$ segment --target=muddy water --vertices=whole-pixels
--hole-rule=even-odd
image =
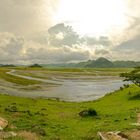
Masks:
[[[1,93],[5,93],[10,95],[35,98],[37,97],[50,98],[59,98],[60,100],[71,101],[78,101],[76,102],[84,101],[88,101],[95,100],[102,97],[106,94],[118,89],[126,82],[123,82],[119,77],[113,76],[78,76],[74,78],[69,79],[71,78],[57,77],[53,77],[54,80],[45,80],[40,78],[36,78],[15,74],[15,71],[12,71],[7,74],[9,74],[24,78],[34,80],[45,82],[60,84],[48,90],[37,90],[27,91],[21,90],[5,87],[0,87],[1,90],[0,91]]]
[[[55,88],[48,93],[49,97],[55,97],[59,98],[63,100],[70,101],[88,101],[95,100],[102,97],[106,94],[114,91],[115,90],[119,89],[124,83],[121,78],[119,80],[117,76],[115,80],[115,77],[106,77],[108,76],[102,78],[92,77],[94,78],[92,80],[88,80],[84,81],[82,80],[66,80],[62,81],[65,82],[60,86]],[[95,81],[94,79],[95,78]]]

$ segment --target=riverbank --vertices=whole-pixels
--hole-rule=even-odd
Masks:
[[[139,128],[139,126],[130,125],[136,122],[136,117],[140,110],[140,98],[135,98],[140,92],[140,88],[134,85],[127,88],[119,90],[100,99],[95,101],[81,103],[77,103],[65,102],[54,100],[36,99],[32,99],[16,97],[4,95],[0,95],[0,116],[6,118],[13,127],[7,127],[6,130],[11,130],[18,131],[23,130],[30,131],[36,133],[41,140],[90,140],[94,139],[94,140],[98,139],[97,136],[97,132],[102,131],[100,132],[115,131],[128,131],[134,129]],[[96,110],[98,116],[92,117],[88,116],[84,117],[79,116],[79,112],[90,108]],[[22,138],[15,138],[16,140],[20,140]]]
[[[106,94],[118,89],[124,84],[128,84],[128,82],[123,82],[123,79],[119,77],[119,73],[126,71],[128,71],[128,69],[78,69],[51,69],[41,68],[37,69],[31,68],[13,68],[9,69],[6,69],[0,70],[0,76],[1,76],[0,80],[4,80],[0,82],[0,91],[1,93],[5,93],[9,95],[23,97],[36,98],[40,97],[45,98],[56,98],[60,100],[66,101],[77,102],[88,101],[92,101],[98,99],[102,97]]]

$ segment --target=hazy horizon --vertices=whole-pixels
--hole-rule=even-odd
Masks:
[[[123,60],[140,61],[140,9],[139,11],[140,1],[138,0],[103,0],[84,0],[82,1],[78,0],[74,1],[74,0],[69,1],[63,0],[23,0],[25,1],[17,0],[0,0],[0,17],[1,15],[0,24],[0,64],[23,64],[40,63],[44,64],[53,63],[65,63],[85,61],[91,59],[96,59],[100,57],[104,57],[110,60]]]

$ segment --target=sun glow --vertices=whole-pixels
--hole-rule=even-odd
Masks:
[[[82,34],[97,35],[95,36],[105,35],[109,34],[114,28],[117,29],[122,29],[126,27],[127,26],[126,15],[125,17],[126,6],[124,1],[122,0],[60,0],[59,8],[55,17],[55,23],[65,22],[73,26],[74,29],[78,32]]]

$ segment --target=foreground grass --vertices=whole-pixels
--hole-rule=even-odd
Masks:
[[[15,97],[4,95],[0,95],[0,116],[5,118],[13,125],[17,127],[14,131],[24,130],[31,131],[35,132],[40,135],[42,140],[93,140],[91,139],[97,140],[97,131],[111,131],[116,130],[123,131],[135,128],[137,127],[130,125],[131,123],[136,122],[136,115],[140,110],[140,100],[136,98],[131,97],[135,96],[140,93],[140,88],[133,85],[131,87],[121,90],[119,90],[100,99],[96,101],[80,103],[75,103],[58,101],[54,100],[36,99],[31,99]],[[90,108],[97,110],[98,116],[96,117],[87,117],[83,118],[78,115],[79,112]],[[11,128],[6,128],[9,129]]]

